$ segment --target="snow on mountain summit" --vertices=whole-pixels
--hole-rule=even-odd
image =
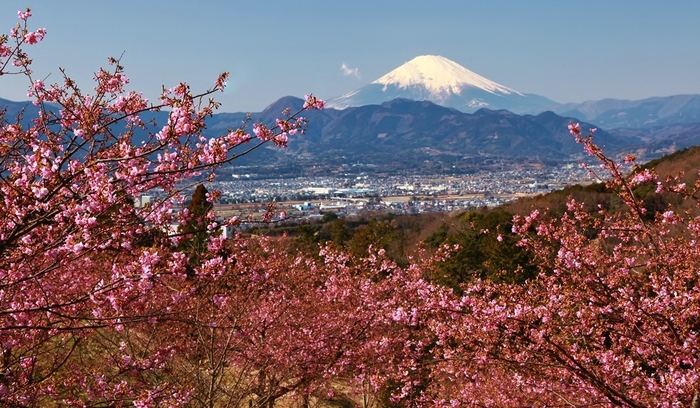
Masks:
[[[387,86],[392,85],[402,88],[413,86],[423,86],[432,95],[447,94],[459,94],[465,86],[478,88],[491,93],[512,94],[523,95],[518,92],[481,76],[442,56],[426,55],[416,57],[371,83]]]
[[[483,77],[442,56],[426,55],[414,58],[376,80],[352,92],[327,100],[326,107],[336,109],[343,109],[355,106],[376,105],[399,98],[421,101],[427,100],[440,105],[454,108],[466,112],[474,112],[480,108],[497,109],[505,109],[518,113],[536,113],[556,108],[559,104],[545,97],[533,94],[524,94]]]

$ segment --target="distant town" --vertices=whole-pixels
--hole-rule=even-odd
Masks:
[[[275,203],[275,211],[288,222],[294,221],[312,220],[328,212],[333,212],[340,216],[356,216],[371,212],[382,212],[398,214],[415,214],[425,212],[447,212],[498,206],[521,197],[542,194],[576,184],[589,184],[595,181],[579,163],[571,163],[539,169],[512,170],[496,172],[484,171],[468,175],[393,175],[382,177],[374,175],[362,174],[266,179],[254,178],[244,174],[235,174],[226,181],[216,181],[205,185],[209,189],[219,189],[223,194],[214,209],[220,217],[259,215],[267,211],[268,203]]]

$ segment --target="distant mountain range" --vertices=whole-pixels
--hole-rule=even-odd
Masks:
[[[607,99],[596,101],[588,101],[581,103],[572,103],[561,105],[552,109],[555,113],[579,118],[593,122],[606,129],[626,127],[627,128],[649,128],[679,124],[700,123],[700,95],[674,95],[665,97],[656,97],[639,100],[629,100]]]
[[[286,150],[269,149],[255,154],[242,161],[246,163],[302,161],[306,163],[340,164],[356,162],[378,164],[396,163],[398,168],[409,168],[422,161],[435,161],[452,162],[462,157],[492,157],[533,158],[559,160],[582,155],[582,149],[568,132],[567,125],[571,122],[581,122],[582,129],[597,128],[595,140],[610,153],[635,152],[648,158],[654,158],[678,149],[700,144],[700,123],[685,123],[639,128],[622,128],[608,129],[593,121],[582,120],[582,115],[576,116],[561,115],[548,111],[534,115],[519,115],[506,110],[492,110],[483,108],[473,113],[465,113],[453,108],[444,107],[428,101],[416,101],[400,98],[377,105],[368,105],[340,110],[330,108],[322,111],[304,112],[310,123],[307,135],[294,138]],[[298,98],[285,97],[268,106],[263,112],[252,115],[252,120],[270,123],[286,108],[299,109],[304,101]],[[245,114],[216,114],[208,123],[208,132],[220,132],[233,127],[245,119]]]
[[[337,165],[357,162],[385,166],[389,163],[397,169],[411,168],[422,162],[456,162],[467,157],[536,158],[547,160],[559,160],[582,154],[582,149],[567,132],[569,122],[582,122],[582,129],[597,127],[596,140],[610,152],[634,151],[651,158],[685,147],[700,144],[700,95],[678,95],[633,101],[609,99],[579,103],[560,104],[538,95],[524,94],[489,80],[445,58],[437,56],[420,56],[354,92],[329,100],[325,110],[304,112],[310,123],[307,135],[295,137],[286,149],[262,149],[236,162],[249,165],[295,163],[310,167],[316,164]],[[283,97],[252,117],[253,122],[272,123],[289,106],[293,111],[302,108],[303,100],[293,97]],[[246,119],[247,113],[219,113],[208,120],[206,134],[211,137],[236,128]],[[23,109],[25,122],[36,115],[37,108],[29,102],[16,102],[0,99],[0,109],[6,108],[5,118],[11,122]],[[167,112],[146,112],[143,118],[163,125],[167,119]],[[144,138],[146,134],[135,134],[136,138]]]
[[[343,110],[329,109],[305,112],[310,124],[306,135],[293,138],[287,149],[282,151],[271,149],[252,155],[240,163],[270,162],[272,157],[281,162],[289,160],[326,164],[361,163],[382,165],[393,163],[398,168],[409,168],[423,161],[438,161],[453,162],[465,157],[499,157],[551,159],[558,160],[581,154],[582,149],[568,132],[567,126],[571,121],[579,122],[577,118],[563,117],[548,111],[537,115],[518,115],[506,110],[491,110],[483,108],[472,114],[437,105],[431,102],[396,99],[382,104],[348,108]],[[298,108],[304,103],[300,98],[284,97],[261,112],[252,116],[253,121],[271,122],[287,107]],[[644,144],[644,140],[634,135],[614,135],[600,129],[595,136],[600,143],[612,149],[621,149],[625,146]],[[208,122],[208,132],[220,132],[235,125],[245,118],[244,114],[218,114]],[[596,126],[583,122],[582,129],[588,129]]]
[[[33,118],[37,116],[39,111],[38,107],[33,105],[30,101],[16,102],[1,98],[0,99],[0,112],[4,111],[4,117],[7,122],[15,122],[19,115],[22,114],[22,122],[27,123]]]

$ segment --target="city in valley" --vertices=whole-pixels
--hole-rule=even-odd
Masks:
[[[267,211],[269,203],[275,203],[275,211],[288,220],[303,221],[321,217],[323,213],[333,212],[339,215],[352,216],[370,212],[385,212],[397,214],[412,214],[426,212],[446,212],[485,207],[494,207],[521,197],[542,194],[576,184],[588,184],[594,181],[587,169],[577,163],[571,162],[551,167],[501,171],[482,171],[467,175],[424,175],[410,174],[402,175],[338,174],[326,177],[316,176],[288,178],[258,178],[252,174],[234,174],[225,181],[216,181],[205,184],[209,190],[217,189],[222,192],[221,198],[214,208],[219,217],[251,216],[255,219]],[[143,204],[149,197],[145,196],[140,199]]]

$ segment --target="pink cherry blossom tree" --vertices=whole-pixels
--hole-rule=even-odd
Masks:
[[[535,209],[527,216],[514,218],[514,230],[520,237],[520,244],[536,253],[539,275],[520,284],[475,281],[464,285],[461,297],[421,282],[420,275],[402,275],[401,283],[393,282],[399,288],[380,309],[391,314],[374,316],[381,333],[366,340],[366,361],[378,361],[381,370],[364,366],[357,378],[367,375],[376,392],[388,391],[388,402],[402,406],[547,406],[700,407],[699,354],[700,309],[698,235],[700,181],[691,186],[672,176],[660,181],[654,171],[635,165],[632,155],[624,159],[635,171],[629,176],[594,143],[593,133],[584,137],[576,124],[569,129],[586,151],[600,161],[606,186],[615,192],[626,206],[616,211],[585,212],[583,204],[570,199],[566,214],[553,216],[545,209]],[[655,185],[658,193],[679,195],[683,202],[649,215],[643,202],[635,194],[635,187],[643,182]],[[386,326],[389,315],[397,325]],[[383,297],[375,291],[375,302]]]
[[[700,259],[697,249],[699,227],[698,194],[700,182],[689,188],[676,177],[660,180],[652,170],[636,167],[634,175],[626,176],[617,162],[607,157],[590,135],[583,136],[578,125],[571,125],[571,132],[590,154],[600,160],[608,187],[617,193],[626,207],[618,211],[585,212],[582,203],[570,200],[565,215],[550,216],[546,210],[535,209],[527,217],[515,217],[514,231],[520,235],[520,244],[531,249],[538,257],[539,276],[520,285],[500,284],[484,281],[465,284],[463,297],[446,302],[443,307],[449,318],[431,320],[427,326],[438,337],[429,366],[430,387],[421,391],[420,400],[429,404],[483,406],[551,406],[700,407],[700,370],[698,334],[700,327],[700,291],[698,286]],[[660,194],[679,194],[684,202],[653,214],[647,214],[644,202],[635,196],[635,185],[654,182]],[[628,156],[625,161],[633,163],[635,158]]]
[[[169,386],[166,361],[176,358],[181,343],[152,345],[154,333],[145,329],[161,320],[174,319],[182,313],[178,302],[199,290],[200,280],[217,279],[217,266],[234,261],[226,258],[223,240],[213,238],[193,273],[188,272],[187,255],[175,248],[187,236],[174,233],[170,225],[186,221],[187,213],[176,211],[184,200],[183,187],[192,179],[214,179],[216,169],[266,142],[285,147],[289,136],[304,130],[307,122],[297,113],[283,115],[274,125],[254,124],[252,136],[243,127],[214,138],[204,137],[205,121],[219,105],[208,96],[224,88],[228,73],[221,74],[210,89],[195,95],[184,82],[163,91],[155,105],[139,94],[125,89],[129,81],[118,59],[109,59],[110,68],[97,71],[93,88],[86,93],[64,71],[62,83],[47,84],[34,77],[26,48],[42,41],[47,30],[29,31],[30,10],[18,12],[19,22],[8,34],[0,37],[0,74],[26,77],[30,96],[40,112],[34,117],[0,115],[0,261],[0,401],[11,406],[43,405],[55,399],[69,405],[88,401],[106,404],[177,404],[189,401],[191,390]],[[141,116],[148,111],[166,111],[168,119],[142,143],[135,143],[135,134],[148,129]],[[143,206],[134,206],[134,200],[157,189],[160,197]],[[323,108],[323,101],[308,95],[303,110]],[[213,216],[207,217],[209,231],[218,228]],[[213,202],[220,193],[215,191],[208,196]]]

